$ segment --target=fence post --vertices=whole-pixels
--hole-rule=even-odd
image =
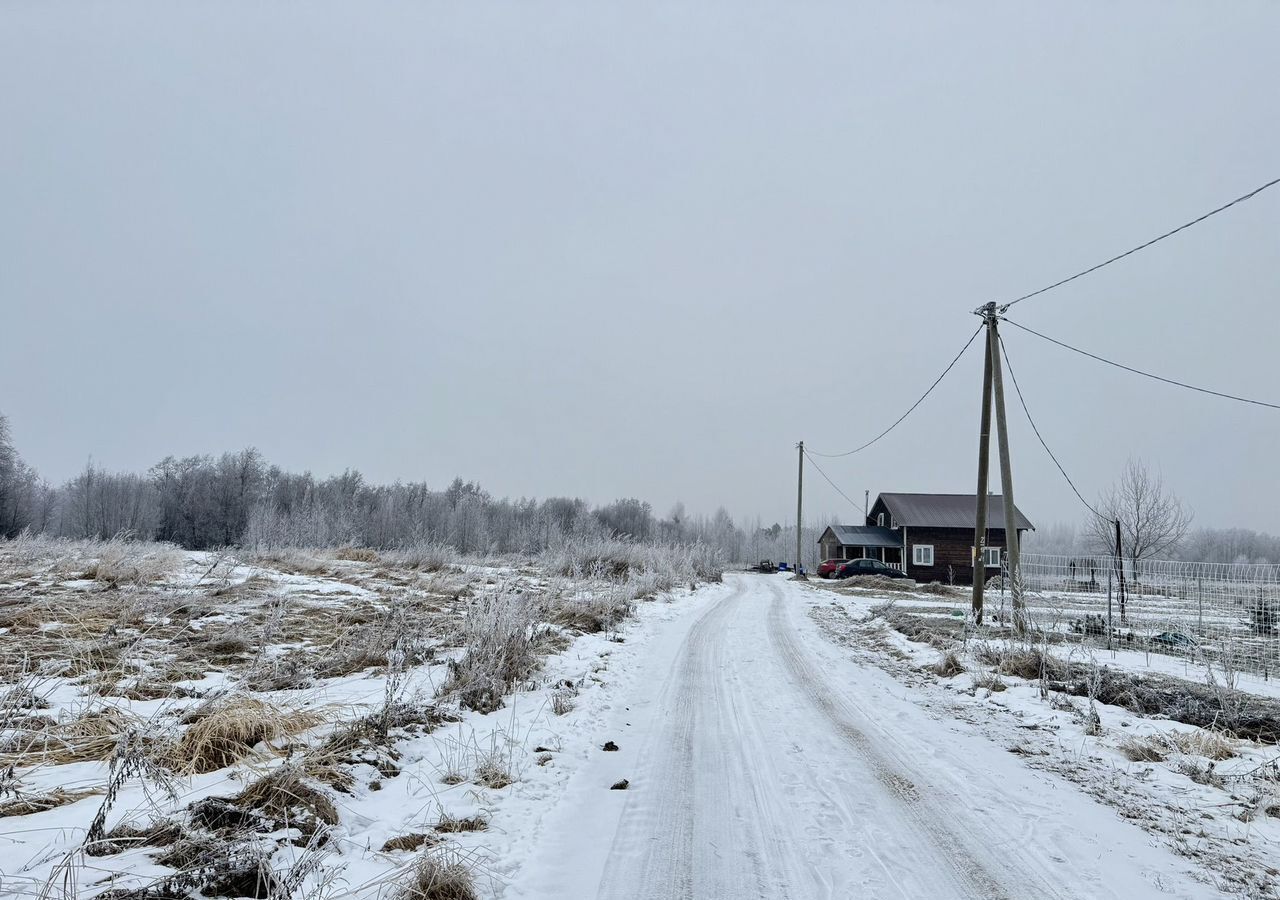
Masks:
[[[1198,596],[1198,626],[1199,632],[1203,637],[1203,581],[1202,576],[1197,576]]]
[[[1112,597],[1113,573],[1109,568],[1108,573],[1107,606],[1107,646],[1109,650],[1113,650],[1112,638],[1114,629],[1113,622]]]
[[[1121,526],[1120,519],[1115,519],[1115,556],[1117,569],[1121,623],[1125,624],[1127,620],[1126,609],[1125,584],[1123,566],[1123,553],[1121,539]],[[1135,578],[1138,575],[1135,570]]]

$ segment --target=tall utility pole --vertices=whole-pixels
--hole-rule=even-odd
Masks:
[[[1015,634],[1022,636],[1028,628],[1020,574],[1020,553],[1009,446],[997,315],[993,314],[987,318],[992,374],[993,398],[995,406],[1003,499],[1005,539],[1013,610],[1013,622]]]
[[[863,524],[866,524],[865,520],[869,514],[869,488],[864,491],[864,520]]]
[[[982,622],[985,567],[984,549],[987,520],[991,405],[994,401],[1003,499],[1005,540],[1013,609],[1013,623],[1015,634],[1022,635],[1027,630],[1027,621],[1020,572],[1020,549],[1013,489],[998,324],[1000,312],[994,303],[989,303],[974,312],[983,318],[987,333],[987,351],[984,370],[978,469],[978,492],[975,522],[974,577],[972,608],[977,624]]]
[[[798,469],[796,542],[795,573],[796,578],[804,579],[805,577],[802,571],[801,557],[802,549],[802,512],[804,444],[801,440],[798,445]]]
[[[987,336],[987,350],[984,356],[984,370],[981,407],[974,549],[972,597],[972,613],[976,625],[982,625],[985,582],[985,551],[989,481],[989,458],[992,380],[992,362],[990,332]]]

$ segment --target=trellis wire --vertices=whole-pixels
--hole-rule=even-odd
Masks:
[[[1124,561],[1125,598],[1122,610],[1115,557],[1024,554],[1021,559],[1021,577],[1032,622],[1045,632],[1104,648],[1160,653],[1220,667],[1227,672],[1248,671],[1270,678],[1280,672],[1280,565],[1226,564],[1159,560]]]

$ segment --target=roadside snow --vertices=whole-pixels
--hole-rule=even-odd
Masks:
[[[1060,898],[1219,897],[1212,873],[1170,850],[1056,773],[1030,766],[977,716],[968,722],[868,658],[879,651],[854,647],[808,611],[848,601],[775,576],[732,575],[693,612],[668,622],[629,671],[643,674],[615,680],[594,737],[617,739],[619,753],[588,752],[537,829],[517,846],[504,898],[649,898],[692,897]],[[631,780],[626,792],[610,793],[606,786],[620,776]]]
[[[908,689],[911,701],[943,722],[962,723],[969,731],[982,734],[1028,768],[1052,774],[1113,809],[1116,815],[1143,828],[1179,855],[1201,864],[1187,876],[1250,897],[1280,897],[1280,821],[1265,811],[1280,801],[1280,788],[1271,772],[1279,755],[1277,748],[1244,741],[1229,741],[1235,755],[1224,762],[1172,751],[1165,760],[1133,762],[1120,749],[1127,743],[1151,737],[1160,748],[1167,744],[1166,734],[1201,734],[1201,729],[1171,721],[1138,716],[1121,707],[1093,703],[1100,725],[1091,724],[1089,700],[1042,693],[1038,683],[1004,674],[991,683],[991,670],[976,659],[981,640],[955,647],[967,671],[947,679],[931,671],[943,654],[935,647],[912,641],[878,620],[867,620],[870,607],[891,598],[851,597],[819,589],[809,592],[810,617],[828,638],[844,647],[851,657],[882,670]],[[1051,653],[1063,659],[1178,677],[1196,670],[1167,657],[1131,652],[1089,652],[1078,647],[1049,646]],[[1269,685],[1242,681],[1241,688],[1270,694]],[[1161,878],[1158,883],[1165,890],[1172,878]]]

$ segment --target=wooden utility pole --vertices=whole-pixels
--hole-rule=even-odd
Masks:
[[[1020,553],[1009,446],[998,327],[998,318],[992,305],[987,317],[993,392],[995,407],[1003,498],[1005,535],[1013,610],[1013,622],[1015,634],[1022,636],[1028,628],[1020,574]]]
[[[987,351],[984,355],[984,369],[982,393],[977,484],[972,596],[971,610],[976,624],[982,625],[985,582],[985,549],[989,484],[989,457],[992,380],[991,332],[987,336]],[[994,304],[989,304],[988,309],[994,314]]]
[[[804,444],[801,440],[798,445],[798,469],[796,545],[797,549],[795,560],[795,577],[801,579],[807,577],[803,574],[801,561],[802,545],[802,512]]]

